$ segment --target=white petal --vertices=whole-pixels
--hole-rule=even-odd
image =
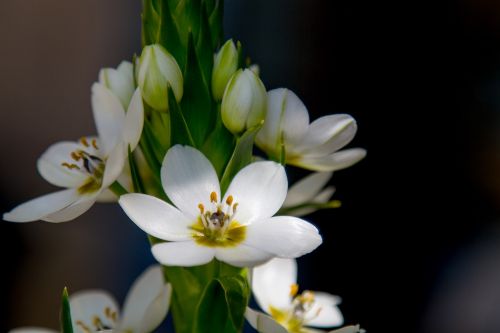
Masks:
[[[29,222],[43,219],[48,215],[56,212],[69,206],[80,198],[76,190],[72,189],[68,189],[48,194],[34,199],[33,199],[18,206],[9,212],[3,214],[3,219],[12,222]]]
[[[333,295],[323,292],[314,292],[314,303],[311,309],[307,312],[305,317],[306,325],[310,326],[319,327],[329,327],[338,326],[342,325],[344,321],[342,314],[337,306],[342,300],[337,296]]]
[[[157,244],[152,247],[152,251],[154,258],[163,265],[170,266],[181,266],[188,267],[206,264],[214,258],[215,254],[215,248],[201,246],[192,241],[184,241],[182,242],[169,242]]]
[[[292,301],[291,290],[292,285],[297,284],[297,264],[295,259],[289,259],[275,258],[260,266],[254,267],[252,275],[252,290],[256,300],[259,305],[264,311],[269,312],[271,306],[280,309],[288,309],[291,305]]]
[[[123,143],[120,143],[114,147],[107,158],[105,162],[105,168],[103,177],[102,182],[101,189],[105,189],[113,183],[121,174],[124,168],[127,156],[127,152],[126,147],[124,147]]]
[[[277,322],[271,317],[267,315],[260,312],[255,311],[248,307],[247,308],[245,313],[245,317],[251,326],[259,332],[262,333],[289,333],[282,325]]]
[[[164,159],[161,171],[162,184],[166,194],[176,207],[194,219],[199,215],[199,210],[198,206],[201,202],[206,208],[210,202],[210,196],[211,192],[215,192],[220,200],[220,187],[217,175],[210,161],[199,151],[191,147],[185,146],[177,145],[169,149]]]
[[[71,295],[69,299],[73,326],[75,333],[87,333],[78,322],[82,323],[89,328],[96,329],[93,323],[96,316],[100,319],[103,325],[110,328],[114,328],[116,324],[110,316],[106,316],[106,313],[115,312],[117,320],[119,317],[119,308],[114,298],[107,292],[99,290],[85,290]],[[106,310],[107,307],[110,310]]]
[[[347,326],[331,331],[327,332],[329,333],[357,333],[366,332],[362,329],[361,329],[359,325],[349,325],[351,326]]]
[[[69,221],[74,219],[86,212],[96,201],[97,195],[87,196],[81,198],[76,202],[65,208],[53,213],[46,216],[42,219],[43,221],[56,223]]]
[[[313,199],[322,189],[328,182],[331,178],[333,174],[332,172],[318,172],[309,175],[294,184],[288,191],[283,207],[288,207],[300,205],[306,203],[311,202]]]
[[[264,263],[274,256],[273,255],[265,251],[241,244],[235,247],[227,247],[229,248],[220,247],[216,249],[215,256],[218,260],[222,261],[234,266],[241,267],[252,267]]]
[[[95,82],[92,88],[92,96],[91,100],[94,118],[101,143],[103,149],[104,155],[108,155],[111,150],[121,141],[125,116],[125,112],[118,98],[107,88],[101,84]]]
[[[139,88],[137,88],[131,100],[125,117],[125,121],[123,131],[124,140],[127,146],[130,146],[130,150],[134,150],[138,143],[140,139],[143,127],[144,117],[144,109],[141,92]]]
[[[127,61],[123,61],[118,67],[117,69],[109,68],[105,68],[100,71],[99,76],[99,82],[108,88],[119,98],[122,105],[124,109],[126,109],[134,92],[134,88],[133,67],[131,63]]]
[[[132,221],[138,225],[143,230],[147,233],[161,239],[171,241],[187,240],[191,239],[192,231],[188,228],[193,222],[187,219],[178,209],[163,201],[155,197],[143,194],[135,193],[122,195],[119,199],[119,204]]]
[[[244,224],[250,223],[254,220],[273,216],[281,207],[285,199],[287,191],[287,180],[285,170],[280,164],[274,162],[266,161],[252,163],[239,171],[233,179],[227,190],[224,200],[228,195],[232,195],[235,203],[238,203],[235,219]]]
[[[9,333],[58,333],[57,331],[45,328],[37,327],[19,327],[21,328],[16,328],[9,331]]]
[[[62,166],[63,163],[71,163],[75,162],[71,158],[71,152],[81,149],[80,145],[75,142],[65,141],[63,142],[59,142],[50,146],[37,161],[37,167],[39,172],[45,180],[54,185],[62,187],[77,187],[84,183],[87,179],[87,176],[78,170],[74,169],[70,169]]]
[[[366,150],[359,148],[353,148],[340,151],[333,154],[321,157],[302,156],[299,160],[295,161],[290,161],[290,164],[296,165],[306,169],[318,171],[334,171],[343,169],[351,166],[358,162],[366,156]]]
[[[311,200],[312,203],[319,204],[325,203],[329,201],[332,196],[335,192],[335,188],[332,186],[328,186],[330,187],[327,187]],[[305,207],[303,208],[293,209],[292,211],[288,211],[287,214],[292,215],[290,216],[301,217],[307,215],[316,211],[318,209],[310,207]]]
[[[274,154],[279,153],[281,137],[283,133],[285,141],[292,144],[300,142],[302,138],[305,134],[309,125],[309,116],[306,108],[297,96],[290,90],[283,88],[278,88],[268,92],[268,110],[263,127],[259,132],[256,139],[257,145],[265,151],[271,150]]]
[[[244,244],[272,253],[278,257],[287,258],[297,258],[314,250],[322,243],[322,239],[317,230],[313,225],[299,218],[287,216],[277,216],[258,223],[250,224],[247,228],[246,238]]]
[[[294,149],[298,151],[307,151],[307,154],[313,156],[321,156],[332,153],[340,149],[349,143],[353,138],[357,130],[357,126],[355,120],[350,115],[344,114],[337,114],[322,117],[316,120],[310,125],[306,135],[304,136],[303,141]]]
[[[153,331],[163,320],[167,313],[170,302],[171,286],[165,283],[161,266],[155,265],[147,269],[134,283],[127,295],[124,303],[122,319],[119,326],[120,331],[125,331],[137,333],[148,333]]]

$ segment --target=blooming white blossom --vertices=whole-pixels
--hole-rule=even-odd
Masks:
[[[302,102],[291,90],[281,88],[268,91],[268,108],[265,122],[263,127],[259,132],[256,139],[257,146],[275,159],[280,159],[284,151],[286,158],[286,163],[314,171],[334,171],[349,167],[363,158],[366,154],[365,149],[355,148],[338,151],[352,140],[357,130],[356,122],[352,117],[346,114],[338,114],[325,116],[318,119],[309,124],[309,117],[307,109]]]
[[[289,214],[295,216],[303,216],[311,213],[317,210],[313,205],[325,204],[329,201],[336,189],[332,186],[325,186],[331,178],[333,174],[332,172],[317,172],[309,175],[295,183],[294,185],[289,188],[285,201],[282,208],[284,210]]]
[[[122,314],[120,314],[116,300],[107,292],[100,290],[85,290],[71,295],[69,300],[72,320],[73,332],[78,333],[117,332],[122,333],[150,333],[159,326],[166,316],[169,308],[172,289],[170,284],[164,281],[161,266],[155,265],[150,267],[139,276],[130,289],[126,297]],[[57,331],[45,328],[35,327],[19,327],[8,332],[11,333],[56,333]]]
[[[39,159],[37,163],[38,170],[42,177],[55,186],[65,187],[67,189],[38,197],[16,207],[11,211],[3,215],[4,220],[15,222],[28,222],[38,220],[42,220],[50,222],[62,222],[71,220],[82,214],[90,208],[97,199],[106,194],[107,189],[121,174],[125,164],[129,147],[133,150],[137,145],[142,131],[144,115],[143,105],[140,90],[136,88],[126,113],[119,99],[107,88],[103,84],[95,83],[92,88],[92,106],[98,137],[82,137],[78,142],[64,141],[51,145]]]
[[[162,184],[167,195],[175,207],[157,198],[143,194],[127,194],[120,197],[119,202],[126,213],[139,227],[149,234],[167,242],[154,245],[152,251],[155,258],[164,265],[181,266],[194,266],[208,263],[214,258],[235,266],[253,266],[264,262],[274,257],[298,257],[315,249],[322,241],[317,229],[311,224],[299,218],[287,216],[272,217],[280,208],[286,196],[287,188],[287,179],[283,166],[273,162],[255,162],[240,170],[233,179],[225,194],[221,196],[219,181],[213,166],[202,153],[191,147],[177,145],[168,150],[164,160],[161,171]]]
[[[343,325],[343,317],[337,306],[340,302],[340,298],[324,292],[305,291],[298,295],[297,274],[297,262],[292,259],[275,258],[263,265],[254,268],[252,278],[252,290],[258,305],[272,317],[270,317],[248,308],[245,315],[250,324],[255,328],[264,333],[281,332],[299,333],[318,332],[305,326],[322,327],[330,327]]]
[[[133,95],[135,90],[134,83],[134,71],[132,63],[127,61],[122,61],[116,69],[112,68],[104,68],[100,70],[99,75],[99,83],[100,83],[112,91],[114,95],[118,97],[124,109],[127,108]]]

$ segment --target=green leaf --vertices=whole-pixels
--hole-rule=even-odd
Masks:
[[[186,57],[185,47],[182,42],[178,31],[171,13],[169,5],[167,0],[159,0],[158,3],[159,19],[157,39],[156,42],[160,44],[166,48],[174,57],[181,68],[185,67]]]
[[[230,276],[223,276],[213,280],[205,289],[202,298],[198,307],[194,329],[194,333],[203,333],[222,332],[226,333],[233,332],[239,332],[243,325],[244,319],[244,313],[249,300],[250,290],[247,279],[240,275],[234,275]]]
[[[166,153],[166,148],[162,146],[158,139],[157,135],[153,129],[153,125],[149,119],[145,119],[143,129],[143,136],[147,141],[155,159],[160,166],[161,166],[164,157]],[[156,110],[152,112],[157,112]]]
[[[220,179],[221,179],[225,168],[233,152],[235,144],[235,137],[222,123],[220,111],[217,111],[217,116],[216,127],[210,134],[201,149],[205,156],[207,156],[213,165]],[[220,103],[217,108],[220,109]]]
[[[199,61],[203,76],[206,83],[210,83],[212,74],[213,67],[214,53],[214,48],[212,47],[211,34],[206,6],[202,6],[201,11],[201,15],[200,30],[198,35],[196,39],[196,48]],[[209,88],[211,88],[209,84]]]
[[[159,162],[155,156],[155,154],[153,148],[148,140],[148,138],[145,134],[145,130],[143,128],[143,132],[139,143],[142,151],[144,155],[145,159],[153,174],[157,182],[160,182],[160,176],[161,162]]]
[[[128,150],[128,160],[130,169],[134,192],[139,193],[146,193],[145,187],[143,183],[138,170],[131,150],[129,145]]]
[[[251,163],[253,154],[253,146],[256,134],[262,126],[262,123],[247,130],[242,136],[237,139],[236,146],[231,158],[224,172],[223,176],[221,180],[221,193],[225,193],[230,183],[239,170]]]
[[[168,95],[170,117],[171,127],[171,145],[179,144],[188,145],[195,147],[195,143],[189,127],[185,117],[179,105],[176,100],[172,90],[169,87],[168,91],[169,97]]]
[[[60,321],[61,331],[63,333],[73,333],[72,321],[70,308],[68,292],[66,286],[63,290],[62,297],[60,317]]]
[[[189,36],[189,33],[193,33],[196,36],[198,36],[200,28],[201,2],[201,0],[180,0],[175,7],[175,10],[172,11],[172,15],[177,25],[178,30],[184,45],[187,45]]]
[[[211,37],[212,42],[212,46],[213,50],[217,49],[221,45],[223,38],[223,18],[224,0],[207,0],[206,2],[209,16],[209,22],[212,38]],[[212,3],[215,1],[215,6],[212,10]]]
[[[205,79],[199,62],[194,43],[193,35],[189,33],[188,50],[188,55],[186,67],[184,71],[184,93],[183,98],[180,104],[185,119],[196,147],[201,147],[211,130],[213,129],[216,116],[214,110],[213,103],[208,83]],[[171,127],[174,128],[174,123]]]
[[[158,25],[158,21],[159,17],[154,7],[153,0],[142,0],[143,8],[141,16],[142,20],[142,46],[144,46],[156,43],[157,39],[157,34],[159,26]]]

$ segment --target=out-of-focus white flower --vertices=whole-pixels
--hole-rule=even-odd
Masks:
[[[105,291],[97,290],[89,290],[78,292],[70,296],[70,304],[74,333],[89,333],[105,331],[109,332],[146,333],[152,332],[162,323],[169,309],[172,286],[164,281],[161,267],[157,265],[149,268],[134,282],[126,297],[122,313],[120,314],[118,305],[114,298]]]
[[[50,329],[38,327],[18,327],[20,328],[16,328],[9,331],[9,333],[58,333],[57,331]]]
[[[215,100],[218,101],[222,100],[225,88],[231,77],[238,69],[238,52],[234,42],[230,39],[223,45],[215,57],[213,70],[212,75],[212,93]]]
[[[174,57],[162,46],[158,44],[145,46],[139,59],[139,64],[137,77],[137,81],[142,93],[144,100],[153,108],[160,111],[166,111],[168,108],[168,87],[171,88],[177,101],[181,100],[183,93],[183,79],[182,72]]]
[[[227,129],[234,134],[241,134],[244,130],[255,126],[261,123],[266,118],[267,100],[267,96],[265,88],[261,80],[254,72],[249,69],[240,69],[232,76],[229,82],[226,86],[222,100],[221,109],[222,120]]]
[[[268,91],[268,109],[266,119],[263,127],[259,132],[256,139],[257,146],[263,150],[273,159],[280,160],[283,152],[285,153],[286,163],[314,171],[334,171],[349,167],[363,158],[366,154],[365,149],[355,148],[338,151],[352,140],[357,130],[356,122],[352,117],[346,114],[338,114],[321,117],[310,124],[308,112],[301,100],[291,91],[282,88]]]
[[[297,182],[289,188],[282,210],[293,216],[303,216],[311,213],[317,210],[319,205],[328,203],[335,191],[334,186],[325,186],[331,178],[333,174],[332,172],[317,172],[309,175]]]
[[[297,274],[297,265],[295,260],[276,258],[263,265],[254,268],[252,278],[252,290],[259,307],[272,316],[268,316],[248,308],[245,315],[250,324],[259,331],[264,333],[285,332],[295,333],[318,332],[306,327],[308,326],[319,327],[323,328],[328,327],[339,326],[343,324],[343,317],[337,306],[340,302],[340,298],[324,292],[305,291],[298,295]]]
[[[120,101],[110,90],[100,83],[95,83],[92,88],[92,104],[98,137],[83,137],[77,142],[65,141],[54,144],[39,158],[37,165],[39,173],[50,183],[67,189],[56,192],[33,199],[16,207],[11,211],[3,215],[4,220],[15,222],[27,222],[39,220],[50,222],[62,222],[72,220],[87,211],[93,204],[120,175],[124,167],[129,147],[133,150],[137,145],[142,132],[144,112],[141,94],[139,88],[134,92],[126,113]]]
[[[126,213],[139,227],[149,234],[167,242],[154,245],[152,251],[155,258],[164,265],[181,266],[194,266],[208,263],[214,258],[232,265],[242,267],[260,264],[274,257],[299,257],[315,249],[322,241],[317,229],[311,224],[301,219],[288,216],[280,216],[272,217],[280,208],[286,196],[287,186],[287,178],[283,167],[275,162],[255,162],[240,170],[230,184],[225,194],[221,196],[219,181],[216,172],[207,158],[199,151],[191,147],[178,145],[171,148],[166,154],[161,171],[162,184],[166,194],[175,207],[157,198],[142,194],[127,194],[120,197],[119,202]]]

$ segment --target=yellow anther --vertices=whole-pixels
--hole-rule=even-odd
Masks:
[[[210,196],[210,200],[211,202],[215,202],[219,201],[217,199],[217,193],[215,192],[211,192]]]
[[[233,213],[235,213],[237,209],[238,205],[238,203],[235,203],[233,206]]]
[[[301,296],[302,296],[302,298],[303,302],[308,303],[314,302],[314,293],[310,291],[304,291]]]
[[[104,311],[105,315],[107,318],[111,319],[112,311],[109,307],[106,307]]]
[[[79,169],[77,170],[81,169],[75,164],[70,164],[66,162],[61,163],[62,166],[67,168],[71,170],[74,169]]]
[[[290,296],[293,297],[297,295],[299,288],[298,284],[292,284],[290,287]]]
[[[104,327],[103,326],[101,319],[98,316],[94,316],[92,322],[94,327],[98,330]]]
[[[199,209],[201,214],[204,214],[204,205],[200,203],[198,206]]]
[[[95,147],[93,148],[97,150],[100,148],[98,148],[96,139],[92,139],[91,144],[92,142],[92,146]]]
[[[83,323],[82,321],[78,320],[77,322],[76,320],[76,325],[80,326],[83,331],[87,333],[90,333],[90,328]]]
[[[231,195],[229,195],[226,200],[226,204],[230,206],[232,205],[233,201],[233,196]]]
[[[89,147],[89,144],[86,138],[85,137],[81,137],[83,138],[80,138],[80,143],[86,147]]]
[[[76,161],[78,161],[82,158],[81,153],[78,153],[74,151],[75,152],[71,152],[71,158]]]
[[[113,322],[116,322],[117,320],[117,312],[115,311],[114,310],[111,314],[111,318]]]

